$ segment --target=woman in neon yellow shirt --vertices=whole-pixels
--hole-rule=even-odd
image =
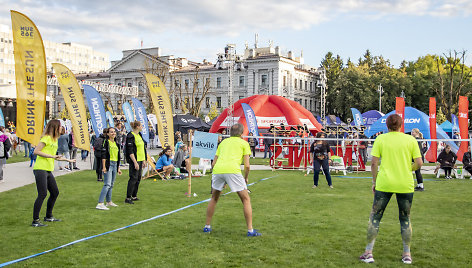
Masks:
[[[50,120],[47,125],[45,132],[39,143],[35,148],[34,153],[37,157],[33,170],[35,177],[38,194],[34,204],[32,227],[39,227],[48,226],[40,222],[39,216],[42,204],[47,195],[48,190],[50,194],[47,204],[47,211],[44,221],[49,222],[61,221],[53,216],[52,211],[56,200],[59,194],[59,191],[54,177],[52,173],[54,169],[54,160],[65,161],[72,163],[76,161],[65,158],[61,155],[56,155],[58,144],[58,139],[60,135],[60,131],[61,125],[59,120]]]
[[[147,159],[146,146],[146,142],[142,139],[141,131],[143,127],[139,121],[135,121],[130,123],[132,131],[127,134],[126,141],[126,158],[129,165],[129,176],[130,178],[128,182],[127,192],[127,196],[124,203],[132,204],[139,199],[137,198],[137,194],[142,174],[143,167],[145,167]]]
[[[116,176],[117,172],[120,176],[122,173],[120,169],[120,146],[116,142],[116,129],[111,127],[104,130],[104,133],[106,133],[107,138],[102,145],[100,149],[102,157],[102,169],[104,181],[104,185],[101,191],[96,209],[105,210],[109,210],[108,206],[115,207],[119,206],[112,202],[112,191]],[[107,205],[103,204],[106,196]]]

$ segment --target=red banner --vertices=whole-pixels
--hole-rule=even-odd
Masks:
[[[435,139],[437,138],[436,125],[436,101],[434,97],[430,97],[429,102],[429,117],[430,133],[430,137],[431,139]],[[425,156],[425,159],[430,162],[436,162],[437,158],[437,142],[435,141],[431,141],[430,147]]]
[[[460,96],[459,99],[459,104],[458,113],[459,111],[458,117],[460,133],[461,139],[468,139],[468,115],[469,103],[468,98],[464,96]],[[468,142],[466,141],[462,141],[460,145],[459,151],[457,152],[457,156],[459,161],[462,161],[463,154],[468,151]]]
[[[396,97],[396,114],[400,115],[402,119],[402,126],[400,131],[403,132],[404,132],[404,128],[405,112],[405,103],[404,98],[400,97]]]

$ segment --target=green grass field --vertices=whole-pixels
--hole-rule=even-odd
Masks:
[[[367,224],[373,197],[370,188],[370,173],[348,174],[353,178],[333,176],[334,189],[328,188],[322,175],[319,189],[312,190],[312,176],[304,176],[300,171],[259,171],[250,173],[250,183],[269,176],[273,178],[251,185],[254,219],[254,227],[264,233],[262,237],[247,238],[242,206],[236,194],[232,193],[221,198],[212,224],[213,232],[209,234],[202,233],[207,203],[200,204],[170,215],[120,231],[83,242],[22,262],[12,266],[61,267],[69,266],[84,267],[235,267],[239,266],[290,267],[364,267],[368,265],[357,261],[364,248]],[[0,263],[31,255],[89,236],[105,232],[210,198],[210,176],[193,179],[193,191],[199,196],[189,198],[185,196],[188,181],[142,181],[138,196],[142,199],[134,205],[124,205],[127,180],[127,172],[117,178],[113,200],[120,206],[106,211],[101,211],[94,209],[103,183],[96,182],[94,171],[82,171],[57,178],[60,192],[53,215],[64,220],[42,228],[30,227],[33,203],[36,196],[35,185],[30,185],[0,194],[0,202],[2,206],[0,250]],[[411,217],[414,232],[412,246],[413,265],[420,267],[471,267],[472,223],[472,180],[426,180],[426,192],[415,193]],[[376,263],[372,266],[395,267],[402,265],[400,259],[402,248],[396,201],[393,197],[384,216],[374,252]],[[46,201],[41,212],[41,218],[45,213]]]
[[[7,164],[12,163],[22,162],[26,161],[30,161],[30,158],[28,157],[24,157],[24,152],[18,152],[17,156],[16,154],[15,156],[14,152],[12,156],[8,158],[7,163]]]

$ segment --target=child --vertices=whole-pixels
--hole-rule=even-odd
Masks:
[[[29,152],[30,162],[30,166],[31,168],[34,164],[36,160],[36,156],[37,157],[34,153],[35,147],[32,147]]]

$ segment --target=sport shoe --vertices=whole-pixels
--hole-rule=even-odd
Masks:
[[[331,184],[329,187],[329,188],[333,189],[334,188]]]
[[[114,207],[118,207],[118,205],[112,202],[108,202],[107,205],[108,206]]]
[[[40,222],[39,219],[38,220],[34,220],[31,225],[33,227],[46,227],[47,225]]]
[[[249,237],[261,236],[262,234],[257,231],[259,230],[254,229],[253,232],[249,232],[248,230],[247,235]]]
[[[316,189],[317,187],[318,186],[314,185],[313,184],[312,189]]]
[[[138,201],[141,200],[137,197],[132,197],[132,200],[134,201]]]
[[[63,220],[52,217],[44,217],[44,221],[49,222],[59,222]]]
[[[101,204],[97,204],[96,209],[103,210],[109,210],[108,206],[107,208],[103,203],[99,203]]]
[[[407,255],[406,255],[402,257],[402,262],[405,264],[411,264],[412,262],[411,256]]]
[[[77,167],[72,168],[75,170],[81,170]]]
[[[213,230],[210,228],[204,227],[203,230],[204,233],[209,233]]]
[[[418,186],[414,188],[414,191],[424,191],[424,188],[422,187],[418,187]]]
[[[126,198],[125,201],[125,203],[130,204],[134,204],[134,203],[131,198]]]
[[[365,253],[359,257],[359,260],[364,262],[367,263],[373,263],[374,261],[374,259],[372,253]]]

